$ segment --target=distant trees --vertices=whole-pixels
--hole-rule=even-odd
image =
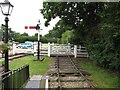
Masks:
[[[66,43],[70,43],[71,38],[73,38],[73,30],[69,31],[71,30],[68,30],[62,34],[61,43],[66,44]]]
[[[3,28],[4,27],[0,26],[0,40],[4,39],[3,38]]]
[[[11,30],[13,29],[9,28],[8,31],[9,32],[8,35],[9,41],[16,41],[22,43],[26,41],[37,41],[38,39],[38,34],[33,35],[35,36],[30,36],[26,33],[25,32],[21,34],[17,32]],[[5,35],[4,37],[5,30],[4,26],[1,25],[0,28],[0,40],[3,40],[4,42],[4,39]],[[41,35],[41,41],[44,42],[48,42],[47,38],[46,37],[42,37]]]
[[[25,33],[21,34],[21,36],[29,36],[28,33],[23,32]]]
[[[64,21],[63,20],[61,20],[55,25],[55,27],[53,28],[53,30],[50,30],[48,34],[47,34],[44,37],[46,37],[49,42],[62,43],[64,42],[64,43],[67,43],[67,42],[64,42],[63,40],[61,41],[62,37],[64,37],[64,35],[63,36],[61,35],[66,32],[67,33],[66,31],[69,30],[70,31],[71,30],[71,27],[70,26],[64,24]],[[70,35],[69,36],[70,36]],[[63,41],[63,42],[62,41]]]
[[[5,26],[1,25],[0,28],[0,39],[4,41],[5,35]],[[11,28],[8,28],[8,36],[9,40],[13,39],[14,37],[14,31],[11,30]]]
[[[30,37],[27,33],[23,33],[22,35],[21,33],[19,37],[19,35],[17,36],[16,34],[16,38],[13,40],[20,42],[20,43],[24,43],[26,41],[32,41],[33,42],[38,40],[38,36],[37,35],[31,36]],[[44,38],[42,36],[41,40],[42,42],[46,42]]]

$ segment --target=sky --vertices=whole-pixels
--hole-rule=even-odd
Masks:
[[[43,0],[9,0],[9,1],[13,6],[14,4],[14,6],[11,16],[9,16],[9,27],[13,29],[12,30],[17,32],[22,33],[26,32],[27,33],[30,35],[35,35],[33,34],[37,33],[37,30],[33,29],[24,29],[25,26],[36,26],[36,24],[37,26],[39,19],[41,24],[40,25],[41,29],[44,29],[41,32],[42,36],[43,35],[47,34],[49,30],[53,30],[52,29],[59,20],[59,18],[58,17],[50,22],[50,25],[47,27],[44,26],[45,19],[44,19],[42,14],[40,13],[39,9],[42,9],[43,7]],[[0,11],[0,25],[5,23],[4,21],[5,17],[6,16],[2,15],[1,9]],[[0,0],[0,2],[4,2],[4,0]]]

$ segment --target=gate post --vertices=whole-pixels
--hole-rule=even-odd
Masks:
[[[48,42],[48,55],[50,58],[50,42]]]
[[[74,58],[78,57],[77,56],[77,45],[74,45]]]
[[[12,54],[14,55],[16,50],[14,49],[16,49],[16,45],[14,43],[12,46]]]
[[[79,46],[79,52],[81,52],[81,50],[82,46],[80,44]]]

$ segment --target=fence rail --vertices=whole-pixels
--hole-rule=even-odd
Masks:
[[[80,57],[89,57],[89,55],[88,55],[86,47],[79,45],[69,44],[71,43],[65,44],[58,44],[47,42],[49,43],[41,43],[40,41],[40,46],[39,47],[40,51],[40,55],[50,56],[54,55],[53,56],[57,54],[62,55],[66,55],[66,53],[75,57],[75,58]],[[20,50],[22,49],[17,49],[15,45],[13,45],[13,51],[23,52],[26,53],[31,53],[35,55],[33,56],[36,56],[38,51],[38,47],[37,44],[33,44],[33,48],[32,49]],[[15,54],[15,53],[16,52],[12,53]]]
[[[15,89],[22,88],[22,87],[29,78],[29,65],[26,65],[22,67],[15,70],[11,71],[1,74],[0,79],[0,90],[9,89],[14,90]]]

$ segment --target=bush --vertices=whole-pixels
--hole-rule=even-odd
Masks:
[[[4,53],[9,50],[10,50],[10,48],[8,44],[2,44],[1,46],[0,44],[0,49],[2,52],[3,53]]]

